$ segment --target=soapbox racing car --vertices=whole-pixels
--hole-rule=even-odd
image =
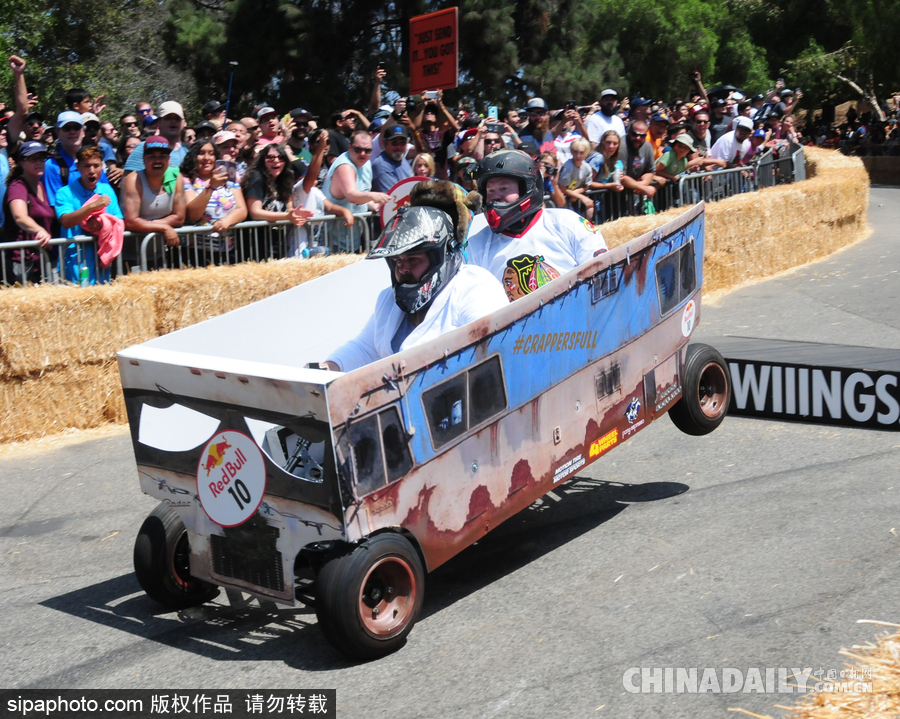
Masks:
[[[426,574],[666,413],[688,434],[706,434],[722,423],[730,397],[729,375],[721,355],[711,347],[687,344],[700,316],[705,216],[701,204],[660,229],[619,246],[490,315],[432,341],[347,373],[306,368],[359,332],[379,291],[390,284],[385,262],[359,262],[249,306],[120,352],[118,358],[141,488],[161,503],[140,528],[134,551],[135,574],[149,597],[176,609],[206,602],[223,587],[282,604],[312,603],[323,633],[334,646],[351,657],[368,658],[390,653],[403,644],[422,608]]]

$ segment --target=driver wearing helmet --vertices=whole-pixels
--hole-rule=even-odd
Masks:
[[[329,369],[346,372],[422,343],[480,318],[508,304],[500,283],[487,271],[464,262],[461,246],[465,240],[469,220],[468,209],[458,200],[451,182],[419,182],[410,195],[410,206],[404,208],[393,218],[366,259],[385,258],[390,268],[392,287],[382,291],[377,300],[374,313],[358,336],[336,350],[325,363]]]
[[[484,200],[486,225],[479,224],[469,237],[467,251],[469,262],[489,270],[502,283],[510,302],[525,296],[608,249],[599,229],[573,211],[567,209],[543,208],[543,182],[537,165],[529,156],[516,150],[500,150],[484,157],[476,174],[477,187]]]

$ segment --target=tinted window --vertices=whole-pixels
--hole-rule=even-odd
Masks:
[[[661,259],[656,266],[656,275],[660,306],[660,313],[664,316],[690,296],[696,287],[696,278],[694,244],[692,241]]]
[[[434,447],[438,448],[465,433],[468,429],[476,427],[505,410],[507,402],[500,357],[495,356],[423,393],[423,400]]]
[[[476,426],[505,409],[506,405],[505,389],[500,367],[500,361],[499,356],[495,356],[468,372],[470,406],[469,411],[470,426]]]
[[[384,466],[381,452],[379,431],[377,415],[372,415],[352,424],[348,430],[357,486],[357,491],[360,496],[366,494],[379,488],[385,484]]]
[[[466,374],[464,373],[424,393],[423,397],[434,445],[438,447],[452,440],[465,432],[467,427],[466,402]]]
[[[399,413],[396,408],[391,408],[380,413],[381,433],[388,478],[388,482],[392,482],[405,476],[410,470],[412,466],[412,462],[409,450],[406,433],[400,421]]]

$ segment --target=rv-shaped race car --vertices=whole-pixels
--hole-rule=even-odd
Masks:
[[[360,332],[379,292],[391,282],[385,262],[362,261],[235,311],[120,352],[119,364],[142,491],[161,502],[140,529],[134,551],[136,576],[147,594],[171,608],[207,602],[221,586],[284,604],[313,603],[322,630],[334,646],[352,657],[375,657],[400,647],[416,621],[424,598],[424,575],[666,413],[689,434],[709,433],[723,420],[730,397],[729,377],[720,354],[708,346],[687,344],[699,318],[703,267],[704,218],[702,204],[658,230],[611,250],[488,316],[427,343],[347,373],[305,368]]]

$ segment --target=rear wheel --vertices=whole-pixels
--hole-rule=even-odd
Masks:
[[[134,567],[138,582],[147,595],[165,606],[178,609],[199,605],[214,598],[220,592],[216,586],[192,577],[189,568],[190,547],[186,528],[178,514],[163,502],[146,518],[138,534],[134,548]]]
[[[667,413],[678,429],[688,434],[698,436],[708,434],[718,427],[725,417],[731,396],[731,383],[727,366],[721,354],[713,347],[700,343],[688,345],[685,358],[682,385],[683,389],[682,397]]]
[[[357,659],[370,659],[391,653],[403,645],[421,610],[424,592],[424,571],[420,558],[410,542],[400,535],[388,533],[373,536],[347,554],[333,558],[322,567],[316,579],[316,612],[319,624],[328,641],[344,654]]]

